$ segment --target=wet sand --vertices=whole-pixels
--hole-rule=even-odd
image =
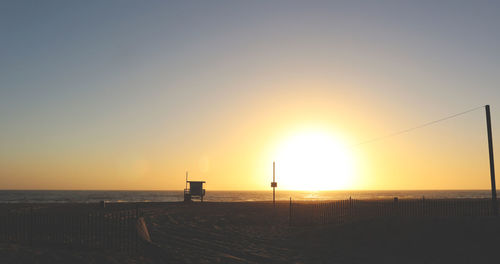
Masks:
[[[310,227],[288,227],[288,203],[278,203],[276,210],[271,203],[257,202],[243,203],[149,203],[141,204],[141,210],[148,227],[152,243],[146,244],[136,254],[107,250],[70,249],[0,243],[0,263],[499,263],[497,250],[500,243],[500,220],[494,217],[396,218],[367,219],[339,226],[329,225]],[[75,206],[68,204],[62,205],[53,205],[52,210],[74,210]],[[118,204],[109,206],[116,209],[134,205]],[[52,205],[43,205],[49,209]]]

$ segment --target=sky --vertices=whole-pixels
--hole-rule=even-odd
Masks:
[[[268,190],[272,176],[272,161],[276,159],[278,188],[301,189],[488,189],[490,185],[484,112],[480,109],[435,125],[369,144],[353,147],[358,143],[486,104],[491,104],[494,145],[500,147],[500,18],[499,1],[104,1],[7,1],[0,2],[0,189],[170,190],[183,189],[186,169],[192,179],[207,180],[207,190]],[[310,159],[297,171],[293,164],[304,160],[303,153],[333,155],[334,161]],[[326,141],[314,143],[336,151],[309,149],[309,135],[328,135]],[[330,175],[321,168],[340,168],[346,164],[348,172],[332,170]]]

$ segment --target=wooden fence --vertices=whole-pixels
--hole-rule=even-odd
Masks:
[[[33,210],[33,208],[25,208],[21,209],[0,211],[0,242],[12,242],[33,245],[42,245],[76,247],[87,248],[97,248],[101,249],[105,248],[131,252],[137,250],[139,239],[136,226],[139,215],[138,210],[107,211],[103,210],[99,210],[83,212],[59,212],[41,211]]]
[[[487,199],[400,199],[395,198],[394,200],[362,200],[352,199],[333,201],[309,202],[293,202],[290,200],[289,222],[290,226],[318,225],[323,224],[341,224],[356,220],[373,218],[378,217],[420,217],[433,216],[437,217],[460,216],[493,216],[492,205],[492,201]]]

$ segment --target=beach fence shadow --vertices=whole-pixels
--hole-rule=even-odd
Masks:
[[[332,201],[300,201],[298,202],[290,200],[289,211],[289,226],[309,226],[329,224],[342,224],[359,220],[389,217],[478,217],[495,216],[494,212],[492,208],[492,200],[487,199],[400,199],[396,198],[392,199],[366,200],[351,199]]]
[[[140,212],[139,208],[126,210],[122,209],[112,210],[104,208],[91,208],[75,210],[46,210],[30,206],[5,209],[0,212],[0,242],[17,243],[38,246],[46,246],[72,248],[103,249],[110,249],[129,252],[136,252],[142,242],[150,240],[148,231]]]

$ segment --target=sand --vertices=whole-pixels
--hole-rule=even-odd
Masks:
[[[68,249],[0,243],[0,263],[498,263],[496,250],[500,244],[500,219],[492,217],[404,218],[389,218],[367,219],[342,225],[327,225],[312,227],[288,227],[288,203],[278,203],[277,208],[273,208],[272,203],[254,202],[243,203],[146,203],[141,205],[141,210],[150,233],[152,243],[145,245],[135,254],[110,250]],[[43,205],[54,210],[72,210],[76,205]],[[110,206],[110,210],[114,208],[125,208],[134,205],[120,204]]]

